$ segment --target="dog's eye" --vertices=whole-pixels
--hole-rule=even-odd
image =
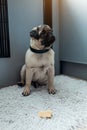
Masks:
[[[41,33],[41,34],[45,34],[46,32],[44,29]]]
[[[53,32],[53,30],[51,28],[46,31],[50,32]]]
[[[39,31],[39,27],[37,27],[37,31]]]

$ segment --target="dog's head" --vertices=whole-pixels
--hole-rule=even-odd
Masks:
[[[39,40],[41,41],[41,45],[45,46],[43,47],[48,47],[52,45],[53,44],[55,40],[55,35],[54,37],[53,32],[51,28],[47,25],[41,25],[37,27],[34,27],[30,33],[30,37],[34,39]]]

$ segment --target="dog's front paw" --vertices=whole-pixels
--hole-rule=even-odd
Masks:
[[[22,93],[23,96],[27,96],[30,95],[30,91],[29,87],[25,87],[23,92]]]
[[[51,94],[56,94],[57,90],[53,88],[49,88],[51,89],[48,89],[48,93]]]

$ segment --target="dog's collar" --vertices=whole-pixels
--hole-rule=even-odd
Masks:
[[[39,53],[40,54],[48,52],[50,49],[46,49],[40,50],[35,49],[30,46],[30,50],[35,53]]]

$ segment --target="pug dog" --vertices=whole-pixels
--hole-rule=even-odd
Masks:
[[[28,96],[30,93],[30,87],[32,83],[36,86],[39,85],[46,85],[48,86],[48,90],[49,94],[55,94],[56,92],[54,85],[54,76],[55,72],[54,67],[54,52],[52,48],[52,46],[55,40],[55,35],[54,37],[53,32],[51,28],[47,25],[41,25],[36,27],[35,27],[31,30],[30,35],[30,46],[26,53],[25,58],[25,63],[22,68],[20,73],[21,77],[21,82],[18,82],[18,85],[21,86],[25,85],[22,95],[24,96]]]

